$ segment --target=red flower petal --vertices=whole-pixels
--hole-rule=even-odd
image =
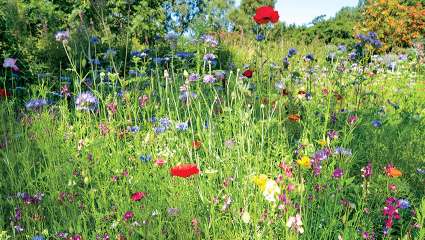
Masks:
[[[253,71],[251,70],[245,70],[242,75],[248,78],[252,78],[253,74]]]
[[[170,172],[172,176],[180,177],[185,178],[189,177],[193,175],[199,174],[200,171],[197,165],[195,164],[180,164],[182,165],[178,165],[172,168],[171,168]]]
[[[278,12],[273,9],[273,7],[269,6],[263,6],[256,9],[256,14],[253,18],[256,22],[258,24],[265,24],[269,22],[275,23],[278,22],[279,18],[279,16]]]

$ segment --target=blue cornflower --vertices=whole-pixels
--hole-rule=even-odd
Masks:
[[[100,43],[100,39],[96,36],[92,36],[90,39],[91,44],[96,45]]]
[[[47,105],[48,105],[48,101],[45,99],[31,99],[33,100],[29,100],[25,105],[26,109],[29,110],[37,110]]]
[[[291,58],[293,56],[297,54],[297,50],[294,48],[290,48],[288,52],[288,53],[287,57]]]
[[[100,65],[101,64],[99,59],[97,58],[93,59],[88,60],[90,61],[90,64],[95,65]]]
[[[179,131],[186,131],[188,128],[188,122],[182,122],[177,124],[176,125],[176,129]]]
[[[159,65],[160,64],[163,62],[165,62],[165,59],[160,57],[156,57],[152,58],[152,60],[154,63]]]
[[[256,40],[259,41],[263,41],[265,38],[266,37],[262,34],[257,34],[256,36]]]
[[[40,235],[35,235],[37,236],[32,237],[32,240],[45,240],[45,238],[44,237]]]
[[[139,132],[140,128],[139,126],[131,126],[127,127],[127,130],[130,132],[135,133]]]
[[[373,120],[372,123],[373,126],[377,128],[382,126],[382,122],[378,120]]]
[[[171,121],[167,118],[162,118],[159,120],[159,124],[166,129],[168,129],[170,127],[171,123]]]
[[[404,199],[399,199],[398,201],[398,205],[400,209],[406,209],[410,207],[410,204],[408,200]]]
[[[138,158],[143,162],[147,162],[151,161],[152,157],[150,154],[145,154],[147,155],[142,155]]]
[[[166,128],[162,126],[157,126],[159,127],[155,127],[154,130],[155,134],[157,134],[164,133],[166,130]]]
[[[176,55],[178,57],[184,59],[190,58],[194,56],[194,53],[188,52],[177,52]]]
[[[147,120],[152,123],[156,123],[157,122],[157,118],[154,116],[153,116]]]
[[[304,57],[304,60],[308,62],[313,61],[315,60],[314,55],[310,53],[308,54]]]

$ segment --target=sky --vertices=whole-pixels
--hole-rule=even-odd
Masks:
[[[343,7],[348,6],[356,6],[359,0],[277,0],[276,7],[278,11],[280,16],[280,20],[288,24],[295,24],[300,25],[309,23],[317,16],[324,14],[328,17],[331,17]],[[241,0],[236,0],[236,5],[239,5]]]

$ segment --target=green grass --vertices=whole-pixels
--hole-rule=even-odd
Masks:
[[[179,88],[185,81],[183,71],[205,73],[212,71],[198,59],[192,66],[174,59],[167,69],[170,77],[166,80],[161,65],[150,72],[145,64],[139,64],[139,69],[145,76],[118,80],[119,84],[113,87],[99,82],[92,89],[100,103],[98,112],[79,112],[74,109],[74,99],[60,99],[54,104],[36,111],[27,111],[13,99],[1,100],[0,143],[8,143],[0,151],[0,211],[0,228],[12,239],[30,239],[37,234],[53,240],[58,232],[68,232],[70,237],[78,233],[85,239],[95,239],[96,235],[110,234],[112,240],[121,235],[129,239],[339,239],[362,239],[362,231],[373,232],[378,239],[383,238],[384,219],[382,213],[387,197],[407,199],[411,206],[407,209],[399,209],[401,220],[396,220],[386,239],[423,239],[425,175],[417,172],[417,168],[425,168],[424,74],[414,69],[414,60],[399,63],[396,73],[384,70],[372,77],[367,76],[361,86],[353,83],[359,75],[352,71],[338,74],[337,65],[324,62],[326,48],[318,44],[299,47],[300,53],[292,59],[289,70],[275,69],[268,66],[273,62],[281,66],[281,60],[291,45],[285,42],[261,46],[253,42],[242,43],[230,42],[219,50],[232,53],[233,61],[240,70],[234,69],[227,72],[225,89],[221,91],[200,81],[189,86],[199,96],[186,105],[179,100]],[[352,150],[352,156],[331,156],[323,162],[320,176],[314,176],[313,171],[299,166],[296,162],[300,157],[293,154],[299,143],[306,145],[301,154],[311,156],[323,147],[317,141],[327,139],[326,146],[332,149],[341,146]],[[267,202],[258,186],[253,183],[252,176],[265,173],[270,179],[283,176],[279,186],[283,190],[291,183],[296,189],[286,192],[287,202]],[[186,179],[170,176],[170,168],[180,163],[197,163],[202,173]],[[148,121],[152,116],[169,118],[172,122],[170,129],[160,134],[155,134],[153,128],[159,124]],[[44,193],[44,199],[38,204],[26,204],[16,196],[18,192]],[[299,234],[286,226],[289,217],[298,213],[302,216],[304,234]],[[41,82],[31,87],[33,97],[48,96],[48,92],[60,89]],[[391,162],[404,174],[397,179],[386,176],[384,168]],[[240,80],[242,65],[248,63],[254,71],[253,79]],[[369,161],[373,165],[373,174],[367,181],[361,177],[361,170]],[[290,96],[281,96],[273,85],[281,79],[285,84]],[[147,192],[146,197],[139,202],[131,202],[130,195],[138,191]],[[319,61],[312,64],[303,62],[302,55],[313,52]],[[201,46],[186,45],[179,48],[195,48],[200,59],[204,52],[214,51]],[[292,167],[293,177],[287,177],[279,165],[282,161]],[[310,101],[298,96],[299,89],[309,90],[313,96]],[[175,124],[185,121],[190,123],[187,131],[176,131]],[[343,168],[342,179],[331,178],[335,167]],[[150,97],[145,107],[139,107],[138,98],[144,94]],[[330,129],[338,131],[338,139],[331,140],[325,136]],[[22,210],[22,220],[12,222],[16,207]],[[87,88],[74,79],[74,94]],[[115,101],[118,111],[113,115],[105,106]],[[299,122],[288,121],[288,115],[295,113],[302,115]],[[291,81],[295,71],[310,81]],[[348,116],[356,114],[359,119],[353,126],[347,123]],[[134,217],[128,221],[122,220],[125,211],[134,211]],[[140,125],[140,131],[136,133],[127,132],[128,126]],[[241,217],[244,210],[250,214],[250,223],[245,223]],[[194,140],[202,141],[202,145],[198,150],[191,147]],[[158,167],[153,162],[159,158],[166,160],[164,166]],[[102,135],[99,127],[101,123],[108,127],[108,133]],[[152,159],[146,163],[139,159],[141,155],[151,155]],[[377,128],[371,125],[373,120],[381,120],[382,126]],[[315,74],[308,77],[307,68],[315,66]],[[256,91],[248,90],[247,83],[256,83]],[[15,225],[23,226],[24,231],[18,234],[14,229]],[[398,190],[388,191],[388,184],[395,184]],[[334,91],[342,95],[343,100],[337,100]],[[387,100],[396,103],[400,108],[393,108]],[[235,143],[232,147],[225,143],[230,139]],[[169,214],[171,208],[178,209],[176,214]],[[117,93],[120,89],[125,91],[122,97]],[[414,227],[414,223],[423,224],[420,228]],[[330,94],[321,93],[325,87]],[[410,214],[415,209],[419,215]],[[332,121],[332,112],[337,117]]]

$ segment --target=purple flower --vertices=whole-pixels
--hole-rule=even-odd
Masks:
[[[342,177],[343,175],[343,170],[340,168],[336,168],[333,173],[333,178],[338,179]]]
[[[6,58],[5,60],[4,58],[3,67],[6,68],[11,68],[14,72],[18,72],[19,70],[19,69],[16,64],[17,59],[13,58]]]
[[[198,74],[193,73],[189,75],[188,80],[190,82],[194,82],[198,80],[200,79],[198,78],[200,78]]]
[[[304,55],[304,60],[308,62],[314,61],[315,59],[313,54],[310,53],[308,54],[305,56]]]
[[[332,140],[336,139],[337,137],[338,139],[338,132],[334,130],[330,130],[327,132],[327,136]]]
[[[216,47],[218,45],[218,41],[211,35],[204,35],[201,37],[201,41],[202,39],[204,43],[208,44],[212,47]]]
[[[88,111],[93,111],[97,109],[99,103],[97,98],[90,92],[84,92],[80,94],[79,94],[76,99],[75,102],[76,108],[77,110]]]
[[[213,53],[208,53],[204,55],[203,60],[206,61],[213,61],[217,58],[216,57]]]
[[[69,30],[65,30],[67,31],[58,31],[55,35],[55,37],[56,41],[61,42],[65,44],[68,42],[70,35]]]
[[[213,83],[217,80],[216,79],[213,75],[205,75],[203,79],[203,82],[208,84],[209,83]]]
[[[167,118],[162,118],[159,120],[159,124],[165,128],[168,129],[170,127],[171,123],[171,121]]]
[[[364,178],[369,178],[372,174],[372,165],[373,164],[369,163],[361,169],[363,179]]]
[[[398,202],[398,207],[401,209],[406,209],[410,207],[410,204],[408,200],[404,199],[399,199]]]
[[[22,210],[18,207],[16,208],[15,209],[15,214],[14,219],[16,222],[21,220],[22,218]]]
[[[29,100],[25,105],[26,109],[29,110],[38,110],[48,105],[48,101],[45,99],[31,99],[33,100]]]
[[[256,36],[256,40],[259,41],[263,41],[265,38],[266,37],[262,34],[257,34]]]
[[[128,211],[124,214],[123,219],[125,221],[127,221],[134,217],[134,213],[132,211]]]
[[[337,155],[352,156],[352,152],[351,149],[347,149],[342,147],[336,147],[333,153],[333,154]]]

